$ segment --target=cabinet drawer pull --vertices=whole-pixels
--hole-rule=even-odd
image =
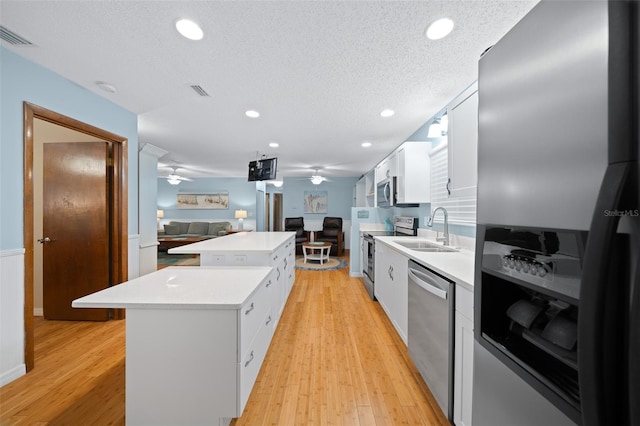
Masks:
[[[249,359],[245,362],[244,366],[247,367],[251,362],[254,358],[254,351],[252,350],[250,354],[250,355]]]
[[[272,285],[272,281],[270,279],[266,285],[266,287],[268,287]]]
[[[271,321],[272,319],[270,315],[269,316],[265,324],[266,325],[268,325]]]
[[[249,308],[245,311],[245,315],[248,315],[254,308],[254,302],[252,302]]]

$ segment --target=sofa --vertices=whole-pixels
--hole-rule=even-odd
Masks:
[[[170,221],[169,224],[164,224],[164,233],[159,233],[159,237],[168,238],[215,238],[220,236],[227,235],[228,231],[232,229],[231,223],[227,221],[215,222],[192,222]]]

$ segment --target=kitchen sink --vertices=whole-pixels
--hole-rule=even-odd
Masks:
[[[422,241],[411,241],[395,240],[393,242],[406,248],[410,249],[414,251],[427,252],[458,252],[458,250],[450,247],[440,245],[433,243]]]

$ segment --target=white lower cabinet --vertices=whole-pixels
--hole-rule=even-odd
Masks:
[[[126,408],[127,424],[133,425],[150,424],[168,424],[195,425],[229,423],[230,419],[242,414],[273,336],[272,302],[266,279],[255,292],[240,308],[198,309],[189,308],[127,309],[126,338]]]
[[[237,366],[239,381],[238,410],[236,417],[241,415],[247,402],[256,380],[263,361],[266,355],[274,330],[273,326],[274,320],[270,309],[259,322],[255,337],[245,352]]]
[[[474,341],[473,322],[473,292],[461,286],[457,286],[456,293],[455,332],[454,387],[454,423],[458,426],[471,426],[472,422],[473,354]]]
[[[283,266],[285,277],[286,297],[291,292],[295,279],[295,240],[290,238],[285,245],[285,249],[286,255]],[[285,297],[285,303],[287,298]]]
[[[405,344],[407,344],[408,316],[408,258],[383,244],[377,243],[375,251],[375,295],[381,305]]]

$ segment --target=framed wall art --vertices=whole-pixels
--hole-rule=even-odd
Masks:
[[[202,193],[177,193],[177,205],[178,209],[229,209],[229,195],[228,191],[218,191],[220,192]]]
[[[328,197],[328,191],[304,191],[304,213],[313,214],[326,214],[328,211],[328,205],[327,201]]]

